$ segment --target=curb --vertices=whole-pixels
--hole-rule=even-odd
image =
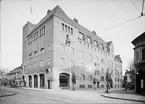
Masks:
[[[9,94],[0,96],[1,97],[12,96],[17,94],[15,93],[11,93],[13,94]]]
[[[102,94],[100,95],[107,98],[118,99],[123,100],[134,101],[141,102],[145,102],[145,101],[141,100],[137,100],[131,99],[121,98],[108,96]]]

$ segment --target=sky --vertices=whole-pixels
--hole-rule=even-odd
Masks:
[[[76,18],[78,19],[79,24],[80,24],[91,31],[96,31],[101,38],[107,42],[109,41],[113,41],[114,49],[116,55],[120,54],[121,57],[123,62],[123,73],[124,73],[130,61],[133,60],[134,54],[133,47],[134,49],[134,47],[131,42],[134,39],[142,33],[145,32],[145,16],[133,20],[124,24],[121,24],[127,21],[137,17],[140,16],[142,8],[142,0],[2,0],[1,3],[1,17],[0,42],[0,66],[7,69],[11,70],[21,65],[22,63],[22,27],[27,23],[25,22],[29,21],[34,24],[36,24],[47,14],[47,10],[50,9],[52,10],[55,6],[59,5],[62,9],[71,19]],[[118,25],[118,26],[114,28],[110,28],[115,26]],[[31,13],[30,7],[31,5],[32,11]],[[145,6],[144,8],[144,14],[145,12]],[[104,30],[106,29],[107,31]]]

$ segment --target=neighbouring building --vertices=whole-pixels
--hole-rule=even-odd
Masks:
[[[132,43],[135,47],[134,48],[134,62],[136,69],[136,92],[139,93],[145,93],[145,32],[143,33],[132,41]]]
[[[23,80],[22,76],[23,78],[22,67],[20,66],[12,70],[8,73],[8,75],[9,85],[10,83],[13,84],[14,83],[18,85],[16,86],[23,86],[24,84],[23,85]]]
[[[122,87],[122,61],[120,57],[120,55],[116,55],[114,59],[114,66],[115,64],[114,69],[115,69],[114,72],[114,87]]]
[[[22,63],[24,75],[27,87],[46,88],[50,88],[54,89],[61,88],[71,88],[72,84],[71,79],[72,73],[74,72],[76,77],[76,81],[75,88],[93,88],[93,79],[95,78],[97,82],[95,87],[105,87],[106,83],[106,74],[108,70],[112,77],[113,85],[115,88],[116,83],[114,79],[117,78],[118,82],[116,87],[120,87],[118,83],[120,82],[121,75],[122,71],[122,62],[119,56],[114,56],[114,49],[112,41],[106,42],[101,38],[97,35],[95,31],[90,31],[79,24],[78,20],[75,17],[73,20],[69,18],[59,6],[57,6],[52,10],[48,10],[46,15],[38,24],[34,24],[27,22],[23,28],[23,34],[22,57]],[[117,72],[118,71],[120,76],[115,76],[115,62],[118,66]]]

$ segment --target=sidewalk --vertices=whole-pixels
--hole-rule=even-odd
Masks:
[[[3,90],[0,89],[0,97],[3,97],[15,95],[17,93],[14,93]]]
[[[133,90],[129,90],[125,91],[121,90],[120,91],[116,91],[112,92],[111,91],[108,93],[104,93],[100,95],[107,98],[117,99],[126,100],[132,101],[145,102],[145,96],[142,96],[134,93],[136,92]]]

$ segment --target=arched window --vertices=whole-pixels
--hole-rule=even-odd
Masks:
[[[83,74],[80,75],[80,80],[85,80],[85,75]]]
[[[88,79],[89,77],[89,81],[92,81],[92,75],[89,75]]]
[[[37,50],[36,52],[35,50],[34,55],[37,56],[38,54]]]
[[[41,50],[41,54],[44,53],[44,48],[41,48],[40,52]]]

